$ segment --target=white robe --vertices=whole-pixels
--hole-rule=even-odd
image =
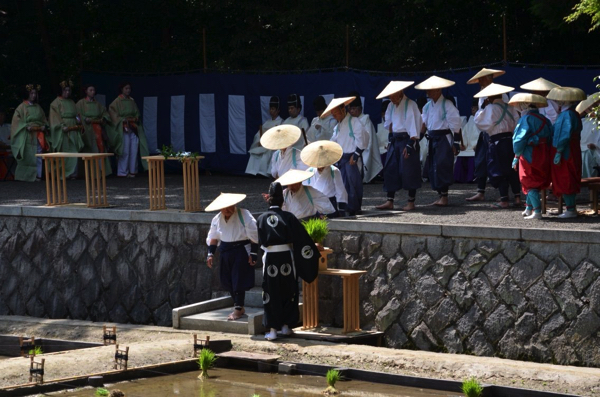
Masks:
[[[294,125],[298,127],[302,130],[302,128],[305,132],[309,129],[309,125],[307,119],[301,115],[294,118],[288,117],[282,124]],[[301,150],[304,148],[305,144],[304,138],[301,133],[301,135],[299,138],[292,146],[297,148]]]
[[[600,131],[597,126],[594,125],[593,121],[588,118],[590,117],[585,117],[582,121],[583,128],[581,134],[581,141],[580,141],[582,156],[582,178],[597,177],[599,172],[593,167],[600,166]],[[597,149],[590,149],[587,144],[592,144],[596,145]]]
[[[370,135],[368,145],[363,154],[363,158],[365,169],[363,179],[363,183],[368,183],[380,173],[383,168],[383,165],[381,160],[381,156],[379,152],[379,144],[376,132],[373,124],[370,119],[369,115],[362,113],[358,118]]]
[[[291,169],[305,170],[308,167],[301,161],[301,150],[293,147],[288,147],[283,155],[281,154],[281,150],[277,150],[273,152],[271,163],[271,175],[276,179],[284,174]]]
[[[379,144],[379,150],[380,154],[383,154],[387,152],[387,147],[389,139],[389,130],[385,128],[384,123],[384,122],[378,124],[377,129],[377,136]]]
[[[475,123],[475,117],[471,116],[465,125],[463,126],[462,131],[463,143],[466,148],[460,152],[459,156],[464,157],[474,157],[475,153],[475,147],[477,143],[479,137],[480,131],[477,127]]]
[[[337,122],[333,116],[330,115],[324,119],[317,117],[313,118],[311,125],[306,133],[307,138],[309,143],[321,140],[330,140],[333,134],[333,130]]]
[[[488,105],[483,109],[477,111],[475,117],[474,117],[477,128],[481,131],[486,131],[490,137],[500,133],[509,132],[513,132],[519,119],[519,115],[513,106],[508,105],[501,99],[496,99],[493,103]],[[502,106],[506,106],[506,114]]]
[[[315,188],[328,198],[335,197],[338,203],[347,203],[347,193],[342,178],[341,173],[337,167],[331,165],[330,167],[326,167],[320,172],[315,168],[312,167],[307,169],[307,171],[314,171],[314,176],[304,181],[303,184]]]
[[[271,176],[271,160],[273,155],[273,151],[266,149],[260,145],[260,131],[255,134],[253,142],[248,152],[250,156],[247,167],[245,172],[248,174],[255,175],[259,174],[267,177]],[[273,127],[280,125],[282,121],[281,117],[278,116],[275,120],[270,119],[265,122],[262,127],[263,133]]]
[[[309,186],[302,185],[300,189],[296,193],[292,193],[289,189],[284,189],[284,202],[282,208],[285,211],[291,212],[293,214],[299,219],[307,218],[314,215],[318,212],[323,215],[327,215],[335,212],[335,210],[328,197],[327,197],[317,190]]]
[[[344,153],[355,153],[356,148],[363,150],[367,148],[370,140],[369,133],[360,120],[360,119],[353,117],[348,113],[342,121],[336,125],[331,141],[337,142],[342,148]],[[352,125],[353,138],[350,134],[349,121]]]
[[[228,242],[243,241],[248,239],[255,243],[258,243],[257,223],[255,219],[248,210],[236,207],[236,211],[231,216],[227,222],[224,217],[220,212],[212,219],[206,242],[209,246],[212,239],[218,240],[218,246],[221,241]],[[250,253],[250,243],[245,246],[249,255]],[[244,221],[243,224],[240,219],[240,214]]]

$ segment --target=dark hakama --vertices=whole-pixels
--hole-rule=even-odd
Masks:
[[[359,167],[360,162],[356,158],[356,154],[352,153],[344,153],[337,166],[341,173],[343,182],[347,192],[348,198],[348,202],[345,210],[352,215],[361,210],[363,194],[363,186],[361,173]],[[349,162],[352,156],[355,156],[355,160],[357,160],[357,164],[351,166]]]
[[[419,156],[420,151],[419,142],[416,143],[416,151],[412,152],[408,158],[404,159],[403,151],[411,141],[410,136],[404,132],[402,133],[394,133],[389,146],[383,172],[384,178],[383,190],[387,192],[395,192],[401,189],[409,190],[421,188],[422,182],[420,174],[421,168]]]
[[[267,328],[281,329],[284,324],[292,328],[298,323],[299,319],[298,299],[299,295],[298,286],[298,276],[308,282],[312,282],[317,277],[320,254],[307,232],[294,215],[279,208],[273,208],[259,216],[257,221],[259,243],[265,252],[263,259],[263,300],[264,310],[263,325]]]
[[[221,241],[219,246],[220,258],[220,279],[222,287],[232,293],[250,290],[254,285],[254,277],[255,279],[254,267],[249,264],[249,255],[245,247],[247,244],[251,244],[250,240],[243,240],[245,241],[227,242]]]
[[[512,167],[512,162],[514,158],[514,153],[513,149],[512,136],[512,132],[504,132],[490,136],[488,148],[488,163],[487,165],[489,178],[492,185],[497,189],[503,181],[509,181],[516,176],[516,172]]]
[[[446,191],[452,185],[454,177],[453,173],[454,157],[454,153],[451,144],[446,137],[452,133],[449,129],[447,130],[433,130],[427,132],[429,142],[428,165],[428,176],[432,189],[436,191]]]
[[[474,175],[475,178],[487,178],[488,174],[487,168],[488,158],[487,154],[489,149],[488,150],[489,142],[489,136],[486,131],[481,131],[477,142],[475,150],[474,165],[475,166]]]

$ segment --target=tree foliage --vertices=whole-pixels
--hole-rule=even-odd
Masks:
[[[568,22],[574,22],[579,18],[584,15],[591,17],[591,26],[589,30],[592,31],[600,27],[600,0],[582,0],[573,7],[573,12],[564,19]]]

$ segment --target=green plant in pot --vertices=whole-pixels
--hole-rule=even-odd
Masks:
[[[315,243],[320,251],[324,250],[322,243],[328,234],[329,233],[328,222],[326,219],[317,218],[313,218],[302,222],[306,230],[311,238]]]
[[[216,357],[214,352],[209,349],[202,349],[200,355],[198,359],[198,363],[201,371],[201,373],[197,378],[203,380],[209,378],[208,371],[209,369],[213,368],[217,358]]]

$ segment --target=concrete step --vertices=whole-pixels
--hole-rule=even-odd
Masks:
[[[255,335],[264,332],[264,327],[262,327],[263,309],[261,308],[245,306],[246,314],[240,319],[233,321],[228,321],[227,317],[232,311],[232,307],[223,308],[201,313],[186,316],[179,319],[179,327],[182,329],[193,330],[197,330]]]

